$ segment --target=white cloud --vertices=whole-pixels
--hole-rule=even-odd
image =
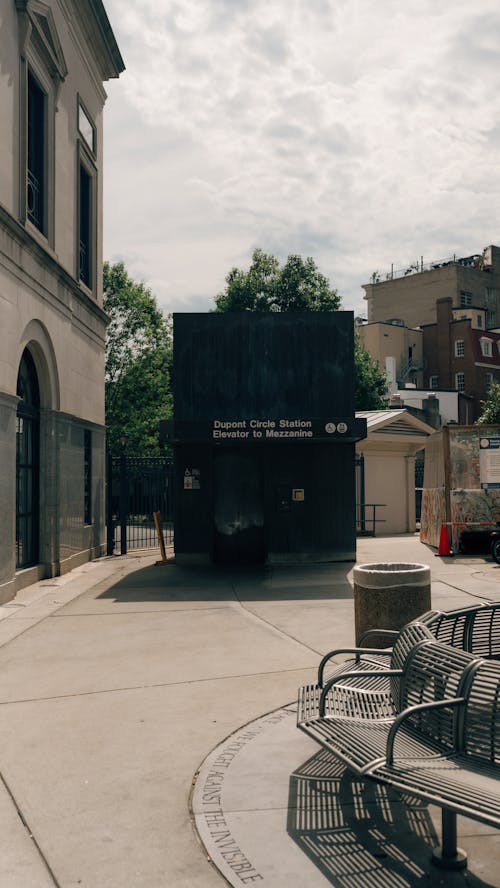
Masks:
[[[462,0],[409,0],[404,5],[394,0],[314,0],[229,0],[195,0],[189,4],[167,0],[132,0],[125,6],[117,0],[106,0],[108,13],[127,65],[126,74],[110,86],[106,122],[105,249],[107,257],[122,255],[131,272],[140,267],[167,309],[209,308],[231,265],[247,264],[254,245],[285,256],[292,251],[314,256],[320,268],[343,293],[345,307],[362,308],[362,285],[375,269],[407,264],[422,254],[430,260],[455,251],[474,252],[499,238],[494,226],[500,191],[496,173],[499,136],[500,70],[497,61],[500,15],[493,0],[482,0],[480,13]]]

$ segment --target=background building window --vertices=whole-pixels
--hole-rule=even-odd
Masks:
[[[480,339],[482,355],[488,357],[492,357],[492,341],[488,339]]]
[[[429,385],[430,389],[438,389],[438,384],[439,380],[438,379],[438,375],[431,375],[429,378]]]
[[[496,326],[496,289],[491,287],[485,287],[485,306],[487,310],[486,313],[486,327],[491,328]]]
[[[456,340],[455,343],[455,356],[458,357],[463,357],[465,353],[465,345],[463,340]]]
[[[483,316],[481,315],[477,315],[477,327],[482,328],[483,326]]]
[[[455,386],[458,392],[465,392],[465,374],[462,372],[455,374]]]
[[[95,156],[96,151],[96,132],[93,123],[80,102],[78,103],[78,129],[87,146]]]
[[[46,192],[47,188],[46,173],[46,96],[29,70],[28,75],[27,128],[27,158],[26,207],[27,217],[42,233],[46,232],[45,220],[46,216]]]
[[[473,293],[469,291],[460,290],[460,306],[472,306]]]
[[[488,391],[493,381],[493,375],[490,371],[485,374],[485,387],[486,391]]]
[[[84,524],[89,526],[92,522],[92,497],[91,493],[92,477],[92,434],[90,430],[84,430]]]
[[[92,265],[92,183],[92,178],[82,164],[80,164],[79,183],[79,279],[91,289]]]

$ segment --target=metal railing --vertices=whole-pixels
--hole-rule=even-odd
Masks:
[[[356,533],[360,536],[364,535],[376,537],[376,525],[379,523],[385,523],[385,519],[377,517],[377,508],[386,508],[386,504],[372,503],[356,503]]]
[[[385,273],[374,272],[371,277],[369,283],[373,284],[404,277],[453,265],[458,265],[479,270],[483,270],[490,267],[485,264],[484,254],[476,254],[466,257],[458,257],[454,253],[453,256],[425,263],[422,255],[419,260],[409,264],[406,268],[395,269],[392,263],[390,271]]]

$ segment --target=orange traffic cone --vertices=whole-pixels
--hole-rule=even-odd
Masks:
[[[439,544],[437,555],[440,556],[447,556],[454,555],[450,544],[448,530],[446,524],[441,524]]]

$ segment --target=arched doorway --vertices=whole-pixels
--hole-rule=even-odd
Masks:
[[[20,399],[17,410],[16,431],[16,568],[24,568],[38,563],[39,557],[39,430],[40,396],[37,372],[30,350],[25,349],[20,362],[17,384],[17,394]]]

